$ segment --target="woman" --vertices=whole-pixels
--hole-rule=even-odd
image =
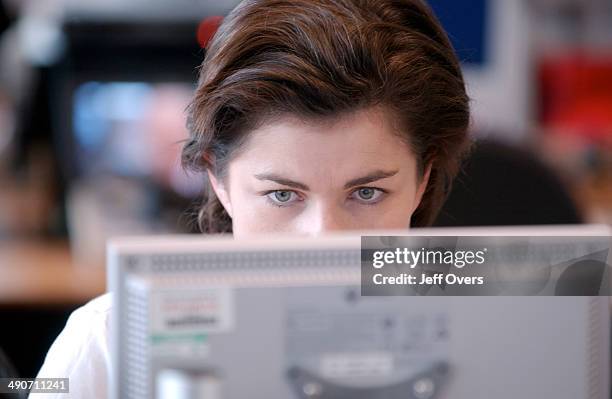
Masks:
[[[466,133],[469,120],[468,99],[458,62],[447,37],[428,7],[419,0],[245,0],[226,18],[207,49],[196,93],[189,111],[190,138],[184,148],[183,161],[186,167],[205,172],[209,178],[209,191],[199,217],[204,233],[231,232],[237,237],[270,232],[318,234],[327,230],[393,228],[428,225],[433,221],[449,189],[469,141]],[[107,338],[110,297],[106,294],[76,311],[52,347],[40,372],[40,377],[69,377],[72,397],[105,397],[109,360]]]

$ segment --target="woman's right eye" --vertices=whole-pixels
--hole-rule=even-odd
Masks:
[[[266,194],[267,197],[274,205],[282,207],[283,206],[287,206],[295,202],[300,200],[299,196],[296,192],[289,190],[276,190],[270,192]]]

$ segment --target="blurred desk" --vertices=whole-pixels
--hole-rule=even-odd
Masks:
[[[0,305],[58,305],[81,304],[106,291],[106,278],[104,265],[96,264],[86,265],[74,264],[67,242],[60,242],[0,241]]]

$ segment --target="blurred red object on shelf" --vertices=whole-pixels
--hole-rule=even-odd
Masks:
[[[198,27],[197,32],[197,36],[198,42],[201,48],[206,48],[218,29],[221,24],[224,18],[220,16],[210,16],[201,21]]]
[[[607,141],[612,135],[612,54],[591,54],[577,51],[560,56],[544,58],[539,65],[539,121],[546,130],[562,133],[576,134],[593,141]]]

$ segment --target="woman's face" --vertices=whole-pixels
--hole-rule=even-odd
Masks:
[[[289,118],[277,120],[252,131],[244,145],[229,163],[227,173],[223,180],[218,180],[209,172],[213,189],[232,219],[234,237],[242,237],[264,233],[292,233],[314,235],[333,230],[380,229],[408,228],[412,214],[417,207],[427,184],[429,168],[421,179],[418,175],[416,158],[410,148],[396,134],[382,111],[372,108],[329,121],[310,122]]]

